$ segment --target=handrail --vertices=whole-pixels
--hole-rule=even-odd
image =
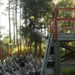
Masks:
[[[58,10],[75,10],[75,8],[55,8]]]
[[[61,26],[62,31],[65,29],[69,29],[71,34],[73,31],[74,28],[75,30],[75,26],[72,25],[72,20],[69,26],[63,25],[65,26]],[[50,34],[53,34],[54,29],[53,31],[52,27],[52,24],[53,20],[50,20]]]
[[[75,18],[58,18],[57,15],[57,10],[75,10],[75,8],[55,8],[54,11],[54,21],[55,29],[55,33],[54,37],[55,41],[58,41],[58,36],[57,25],[57,21],[65,20],[66,22],[67,20],[71,21],[75,20]]]

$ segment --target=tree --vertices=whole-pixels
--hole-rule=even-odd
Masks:
[[[38,35],[30,33],[30,32],[28,33],[29,34],[29,36],[27,35],[27,26],[28,24],[27,23],[29,22],[27,21],[31,15],[34,15],[36,20],[35,21],[36,24],[38,24],[38,20],[39,18],[43,17],[43,18],[46,17],[47,14],[49,16],[49,14],[48,13],[50,13],[50,9],[52,9],[50,8],[50,4],[52,4],[50,3],[52,0],[49,1],[48,0],[21,0],[22,6],[23,6],[23,18],[25,21],[24,23],[25,23],[25,27],[24,28],[22,27],[24,32],[23,33],[24,36],[26,37],[29,37],[30,38],[30,41],[29,41],[31,45],[31,42],[35,42],[35,49],[37,51],[36,48],[38,43],[41,42],[42,40],[41,40],[41,37],[39,37]],[[50,18],[50,17],[47,17]],[[47,18],[46,18],[47,19]],[[26,32],[25,32],[26,31]],[[29,34],[30,33],[30,34]],[[26,35],[26,36],[25,36]]]
[[[67,0],[61,0],[63,1],[59,1],[57,5],[57,7],[66,8],[73,8],[73,1]],[[72,17],[72,14],[71,16],[72,12],[71,10],[69,11],[70,10],[67,11],[65,10],[61,12],[60,15],[64,16],[66,18]]]
[[[23,38],[27,38],[27,43],[25,44],[29,44],[31,46],[34,41],[35,44],[35,54],[37,54],[37,46],[41,41],[42,43],[41,37],[37,35],[34,33],[30,33],[29,26],[23,27],[22,25],[20,29],[21,29],[21,35],[25,37]],[[28,41],[28,39],[29,39],[29,40]]]
[[[49,4],[50,0],[49,2],[45,0],[20,0],[24,3],[23,10],[23,18],[27,18],[32,15],[33,15],[37,18],[43,16],[48,12],[50,12],[50,8],[48,2]]]

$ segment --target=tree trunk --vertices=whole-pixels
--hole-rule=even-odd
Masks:
[[[37,54],[37,43],[35,41],[35,50],[34,55],[36,58]]]

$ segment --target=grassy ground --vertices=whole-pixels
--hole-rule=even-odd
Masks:
[[[71,68],[63,69],[62,70],[62,75],[75,75],[75,67],[69,67]]]
[[[73,59],[68,61],[67,61],[61,64],[62,66],[62,75],[75,75],[75,59]]]

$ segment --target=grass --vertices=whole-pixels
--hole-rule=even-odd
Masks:
[[[75,67],[71,67],[73,68],[69,68],[62,70],[62,75],[75,75]]]

